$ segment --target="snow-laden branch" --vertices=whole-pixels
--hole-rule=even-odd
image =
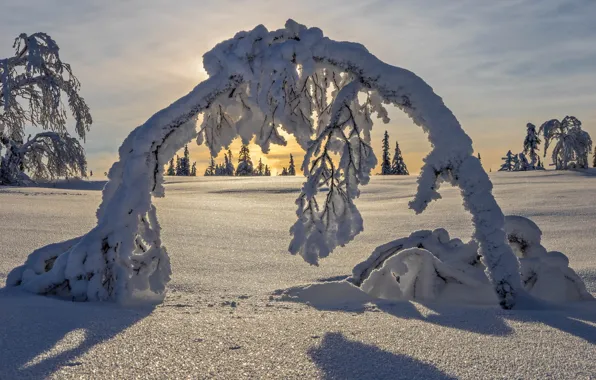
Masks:
[[[163,167],[174,153],[196,135],[195,126],[199,113],[204,112],[197,141],[206,143],[214,156],[239,134],[245,143],[254,138],[265,153],[272,144],[286,144],[279,131],[283,130],[293,135],[306,151],[303,170],[307,177],[297,202],[298,220],[291,230],[294,235],[289,250],[312,264],[352,239],[364,229],[362,219],[353,201],[359,194],[359,185],[367,183],[376,159],[370,147],[373,113],[384,122],[389,122],[384,104],[394,104],[408,114],[428,135],[433,149],[427,157],[418,181],[418,191],[410,206],[421,213],[432,200],[440,198],[438,187],[443,180],[461,188],[465,208],[470,211],[475,228],[474,237],[477,241],[490,278],[503,307],[512,308],[520,284],[518,263],[506,241],[503,229],[504,218],[491,193],[492,185],[473,152],[471,141],[449,109],[424,81],[409,71],[383,63],[359,44],[334,41],[324,37],[320,29],[305,27],[289,19],[284,29],[269,31],[262,25],[219,44],[204,56],[204,65],[209,77],[186,96],[159,112],[131,133],[120,148],[120,160],[112,166],[98,213],[98,225],[69,250],[57,258],[52,269],[36,276],[23,276],[22,285],[41,294],[66,282],[71,296],[77,299],[120,299],[130,296],[134,291],[148,289],[161,295],[169,278],[169,265],[166,252],[159,239],[159,227],[150,197],[163,195]],[[325,193],[324,199],[316,198],[321,192]]]

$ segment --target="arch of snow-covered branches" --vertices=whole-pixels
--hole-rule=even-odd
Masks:
[[[254,138],[266,154],[271,144],[285,144],[280,129],[293,135],[306,152],[302,169],[307,178],[296,203],[298,219],[291,229],[290,253],[302,256],[309,264],[316,264],[338,246],[343,246],[363,230],[363,220],[353,201],[359,194],[359,186],[368,183],[371,169],[378,163],[369,144],[373,115],[387,123],[386,105],[396,105],[428,134],[432,147],[419,176],[417,193],[409,206],[417,213],[423,212],[429,203],[440,198],[439,185],[445,181],[460,188],[464,206],[472,215],[474,235],[489,278],[503,307],[513,307],[520,285],[519,263],[506,241],[503,215],[492,194],[492,184],[473,153],[472,142],[455,117],[428,85],[412,72],[383,63],[359,44],[334,41],[324,36],[320,29],[306,27],[289,20],[282,30],[269,31],[262,25],[219,44],[204,55],[204,65],[209,77],[188,94],[161,111],[130,133],[119,149],[119,161],[112,166],[97,215],[97,226],[80,238],[46,247],[32,253],[26,263],[12,271],[6,282],[40,294],[56,294],[78,300],[125,300],[139,290],[162,294],[171,274],[168,255],[160,239],[160,228],[151,196],[164,196],[163,168],[176,151],[193,138],[207,145],[214,156],[238,135],[246,142]],[[197,135],[196,122],[201,113],[202,122]]]

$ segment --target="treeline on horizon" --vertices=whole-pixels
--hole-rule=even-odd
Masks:
[[[209,164],[204,172],[204,176],[271,176],[271,169],[267,164],[263,164],[261,157],[256,165],[254,165],[250,156],[250,151],[247,144],[242,144],[238,156],[237,167],[233,162],[233,155],[231,149],[228,149],[224,156],[223,162],[217,164],[213,156],[210,157]],[[187,145],[185,145],[183,157],[176,155],[176,159],[172,158],[165,173],[169,176],[197,176],[196,162],[190,163],[190,156]],[[296,170],[293,155],[290,154],[288,167],[284,167],[279,175],[284,176],[292,176],[296,175]]]
[[[535,124],[527,123],[526,128],[526,136],[523,142],[523,151],[516,154],[509,150],[502,159],[504,161],[498,171],[520,171],[545,170],[544,165],[538,154],[539,146],[542,142],[540,135],[544,140],[544,150],[543,157],[546,157],[549,146],[554,144],[552,152],[552,165],[556,170],[579,169],[589,168],[588,159],[589,154],[592,149],[592,141],[590,135],[581,128],[582,122],[574,116],[567,116],[561,120],[552,119],[543,123],[537,131]],[[592,166],[596,168],[596,148],[595,148]]]

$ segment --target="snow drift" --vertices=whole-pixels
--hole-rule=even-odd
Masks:
[[[476,303],[497,302],[486,275],[482,258],[476,253],[474,241],[464,244],[458,239],[450,239],[447,231],[440,229],[433,231],[420,231],[405,239],[400,239],[374,251],[370,258],[356,267],[353,274],[355,283],[360,283],[363,291],[378,298],[391,299],[447,300],[470,301]],[[528,219],[520,216],[506,216],[505,221],[505,229],[509,243],[519,259],[523,289],[532,296],[551,302],[568,302],[593,299],[579,276],[568,266],[569,260],[562,252],[548,251],[541,244],[541,231],[535,223]],[[417,248],[408,248],[415,244]]]

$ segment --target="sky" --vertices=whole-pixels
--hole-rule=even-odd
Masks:
[[[90,107],[94,121],[85,143],[90,170],[100,174],[106,171],[117,158],[117,149],[130,131],[186,93],[207,77],[202,67],[202,55],[219,42],[242,30],[249,30],[261,23],[271,30],[281,28],[289,17],[308,26],[317,26],[331,39],[360,43],[384,62],[413,71],[427,82],[451,109],[473,140],[475,151],[480,153],[485,170],[497,170],[503,155],[509,150],[520,153],[528,121],[538,125],[547,120],[574,114],[596,142],[596,0],[513,0],[491,1],[474,0],[366,1],[340,0],[267,1],[195,0],[163,1],[131,0],[115,2],[99,0],[74,1],[54,0],[2,0],[0,4],[0,57],[11,56],[13,39],[21,33],[46,32],[58,42],[62,60],[69,63],[82,84],[81,93]],[[430,147],[423,132],[400,111],[390,110],[391,123],[374,126],[372,146],[379,158],[383,131],[388,130],[392,142],[398,140],[410,173],[417,173]],[[273,167],[274,174],[287,164],[290,152],[300,161],[303,153],[294,141],[284,147],[273,147],[263,161]],[[206,168],[209,152],[193,143],[188,145],[201,173]],[[251,147],[253,161],[259,161],[260,149]],[[239,145],[237,141],[231,148],[237,153]]]

